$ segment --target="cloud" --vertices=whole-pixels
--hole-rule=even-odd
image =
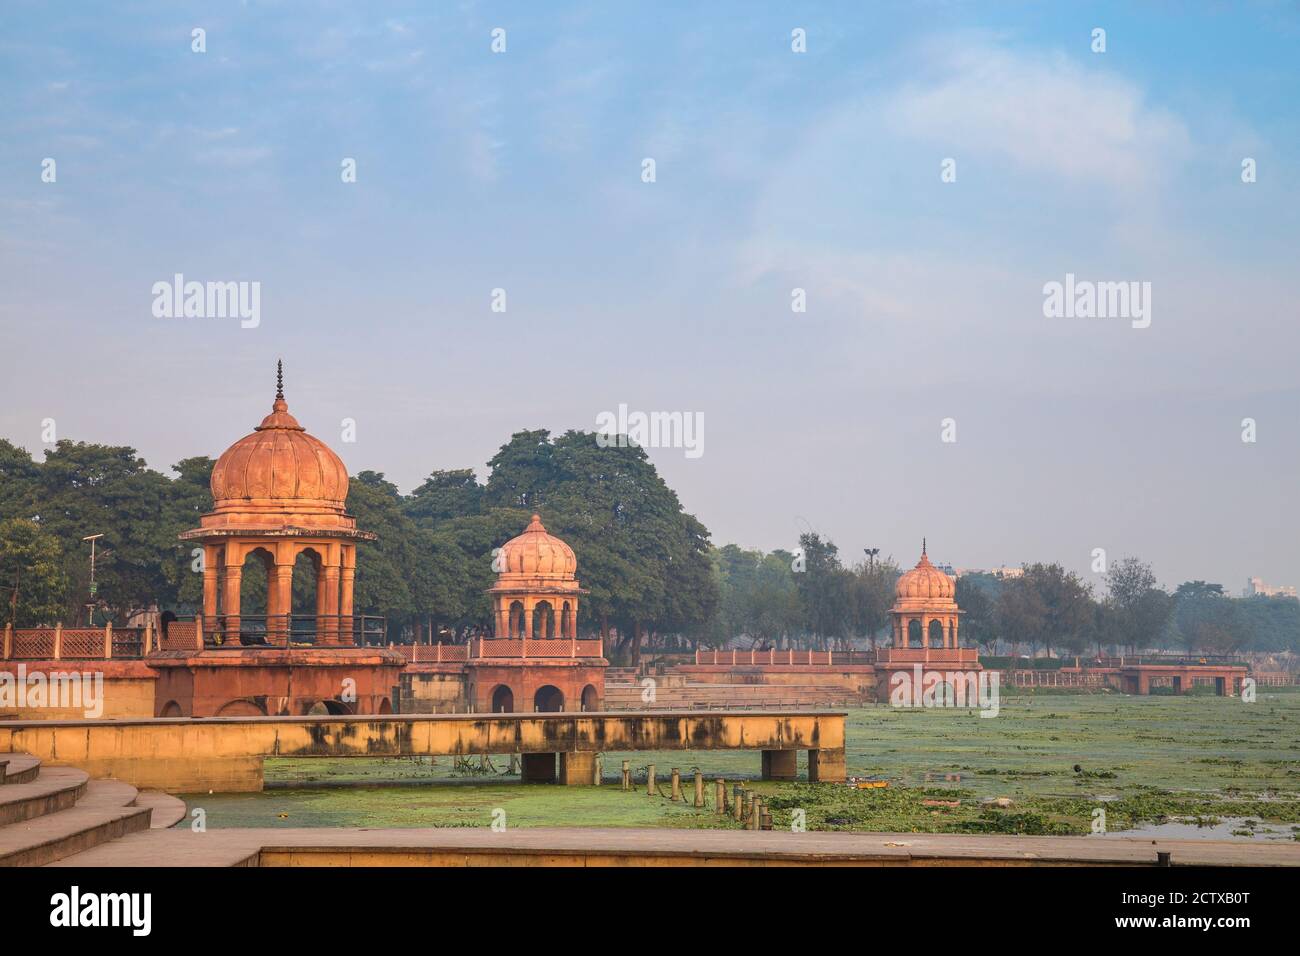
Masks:
[[[893,130],[902,135],[954,144],[964,152],[1005,157],[1021,169],[1135,189],[1147,188],[1169,164],[1186,158],[1190,146],[1183,122],[1170,112],[1147,104],[1138,86],[1101,68],[1086,68],[1061,54],[1041,55],[1016,54],[990,45],[943,47],[936,51],[938,81],[906,86],[890,99],[883,118]]]

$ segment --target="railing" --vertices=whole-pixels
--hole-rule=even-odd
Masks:
[[[1084,668],[1114,668],[1141,665],[1183,666],[1247,666],[1247,660],[1227,655],[1193,654],[1144,654],[1143,655],[1091,658],[1078,657],[1078,665]]]
[[[60,624],[52,627],[14,629],[11,624],[5,626],[3,640],[0,646],[0,658],[7,660],[92,660],[122,658],[138,658],[144,655],[152,633],[148,628],[114,628],[111,623],[101,627],[65,628]]]
[[[242,648],[308,646],[382,646],[387,642],[386,619],[381,616],[357,615],[275,615],[224,614],[200,619],[204,648]],[[192,623],[188,621],[175,621],[169,627],[175,627],[177,623]]]
[[[392,645],[391,649],[401,654],[408,662],[418,663],[466,662],[469,658],[469,646],[460,644],[440,644],[424,645],[415,644],[411,645]]]
[[[601,639],[590,640],[568,639],[482,639],[471,642],[470,653],[473,658],[580,658],[603,657],[603,643]]]
[[[939,647],[915,648],[892,648],[883,648],[878,651],[878,663],[895,663],[978,664],[978,650],[974,648],[943,648]]]
[[[856,661],[843,659],[859,654],[869,655],[871,652],[843,652],[804,650],[733,650],[728,651],[718,650],[707,651],[697,650],[695,656],[697,665],[814,665],[829,666],[835,663],[852,663]]]
[[[1099,672],[1028,669],[1016,669],[1003,672],[1009,685],[1021,687],[1098,687],[1105,685],[1105,675]]]

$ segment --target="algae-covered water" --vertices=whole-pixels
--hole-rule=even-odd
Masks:
[[[894,709],[882,704],[848,711],[848,774],[889,781],[888,789],[859,790],[838,786],[758,782],[758,752],[604,753],[605,786],[572,788],[520,784],[504,756],[458,763],[452,758],[267,759],[264,793],[184,795],[191,807],[203,807],[208,827],[345,826],[380,827],[488,826],[496,815],[510,826],[734,826],[712,812],[713,778],[743,779],[768,797],[778,826],[788,826],[798,809],[810,829],[1058,833],[1092,833],[1102,807],[1107,832],[1178,825],[1180,835],[1267,839],[1294,838],[1300,831],[1300,692],[1268,689],[1253,703],[1218,697],[1139,697],[1114,694],[1004,694],[999,716],[985,719],[976,711]],[[669,769],[680,768],[687,791],[694,768],[706,773],[709,806],[701,810],[644,793],[645,766],[654,762],[665,794]],[[622,759],[628,759],[641,786],[624,794],[616,782]]]

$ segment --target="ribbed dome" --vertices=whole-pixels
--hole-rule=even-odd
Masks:
[[[955,595],[955,583],[953,579],[931,564],[923,545],[923,552],[917,566],[900,576],[896,584],[896,595],[899,600],[918,600],[927,599],[952,600]]]
[[[214,467],[210,482],[216,510],[232,504],[244,505],[251,499],[308,502],[339,510],[343,510],[348,490],[347,470],[340,458],[325,444],[307,433],[288,411],[286,401],[278,396],[272,411],[252,433],[236,442],[220,456]]]
[[[502,546],[500,580],[507,580],[513,578],[542,579],[554,581],[574,581],[576,573],[576,557],[572,548],[561,539],[548,533],[542,524],[539,515],[533,514],[529,525],[522,534],[512,539]]]
[[[277,391],[272,410],[252,432],[229,447],[215,462],[210,481],[215,509],[201,520],[204,528],[298,528],[355,532],[355,519],[344,510],[348,491],[348,473],[342,461],[327,445],[307,433],[289,411],[283,394],[282,371],[277,373]]]

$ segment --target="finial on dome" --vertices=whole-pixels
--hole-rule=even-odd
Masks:
[[[282,360],[277,360],[277,388],[276,399],[282,401],[284,400],[283,388],[283,365]]]
[[[923,537],[923,552],[922,550],[923,557],[927,555],[926,539],[927,538]]]

